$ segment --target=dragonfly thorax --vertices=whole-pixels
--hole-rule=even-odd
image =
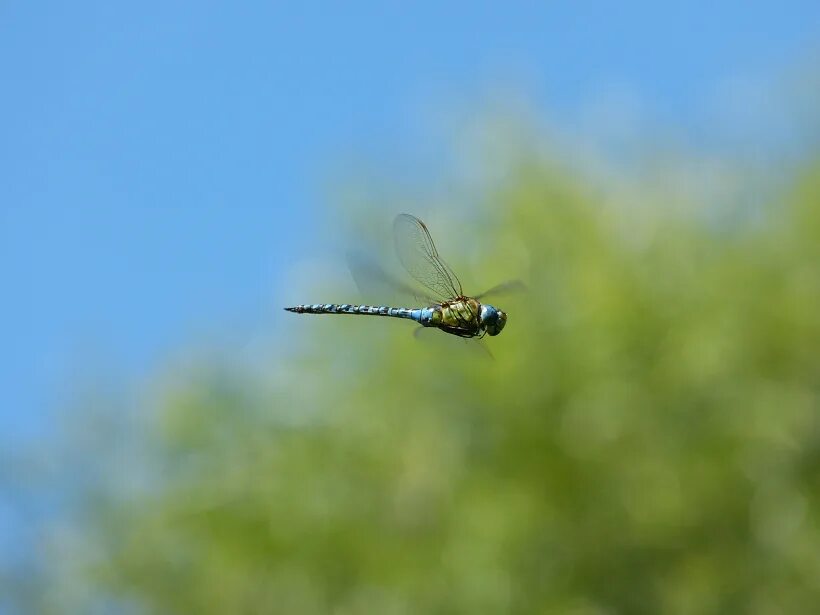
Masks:
[[[431,311],[423,310],[419,321],[422,325],[438,327],[446,332],[465,337],[472,337],[487,334],[494,336],[501,332],[506,323],[507,315],[502,311],[490,305],[484,305],[474,298],[464,297],[460,297],[431,307]]]

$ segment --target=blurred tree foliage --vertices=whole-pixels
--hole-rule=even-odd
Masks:
[[[264,376],[216,367],[170,377],[143,432],[145,455],[102,459],[117,479],[90,498],[81,546],[58,555],[82,563],[80,580],[114,604],[150,613],[808,613],[820,603],[820,167],[813,167],[756,211],[686,207],[685,199],[647,195],[643,202],[601,204],[601,195],[551,164],[527,160],[486,193],[486,202],[464,228],[470,238],[434,233],[445,257],[460,271],[459,252],[479,255],[473,268],[488,286],[516,274],[527,280],[529,292],[496,301],[511,314],[507,330],[489,342],[494,360],[467,352],[455,337],[431,347],[413,339],[409,323],[381,319],[283,316],[291,328]],[[43,599],[47,609],[60,610],[66,592],[58,585]],[[351,301],[320,288],[303,301]],[[136,474],[150,479],[128,487]]]

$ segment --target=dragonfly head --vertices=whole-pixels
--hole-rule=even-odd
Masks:
[[[487,332],[491,336],[498,335],[505,326],[507,319],[506,313],[490,305],[482,304],[480,310],[480,322],[481,328]]]

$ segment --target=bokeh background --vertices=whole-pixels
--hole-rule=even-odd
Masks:
[[[0,6],[0,266],[3,351],[0,355],[0,613],[811,613],[820,600],[820,10],[815,2],[582,5],[493,7],[486,3],[377,3],[289,6],[285,3],[9,3]],[[392,218],[404,210],[426,219],[443,254],[474,294],[507,279],[524,279],[529,290],[495,301],[511,315],[503,335],[486,341],[493,357],[458,339],[415,340],[410,323],[385,319],[295,316],[280,308],[306,302],[384,302],[393,297],[361,296],[344,258],[354,248],[399,274],[389,237]]]

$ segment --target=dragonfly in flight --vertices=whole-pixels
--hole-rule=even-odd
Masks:
[[[430,293],[429,304],[425,307],[410,308],[381,306],[342,304],[306,304],[283,308],[288,311],[300,314],[334,314],[375,315],[414,320],[424,327],[435,327],[446,333],[466,338],[498,335],[505,327],[507,320],[506,312],[480,301],[484,296],[522,287],[523,283],[516,281],[502,284],[476,296],[465,296],[459,278],[439,255],[427,226],[417,217],[407,214],[401,214],[394,220],[394,236],[397,254],[403,266],[410,275]]]

